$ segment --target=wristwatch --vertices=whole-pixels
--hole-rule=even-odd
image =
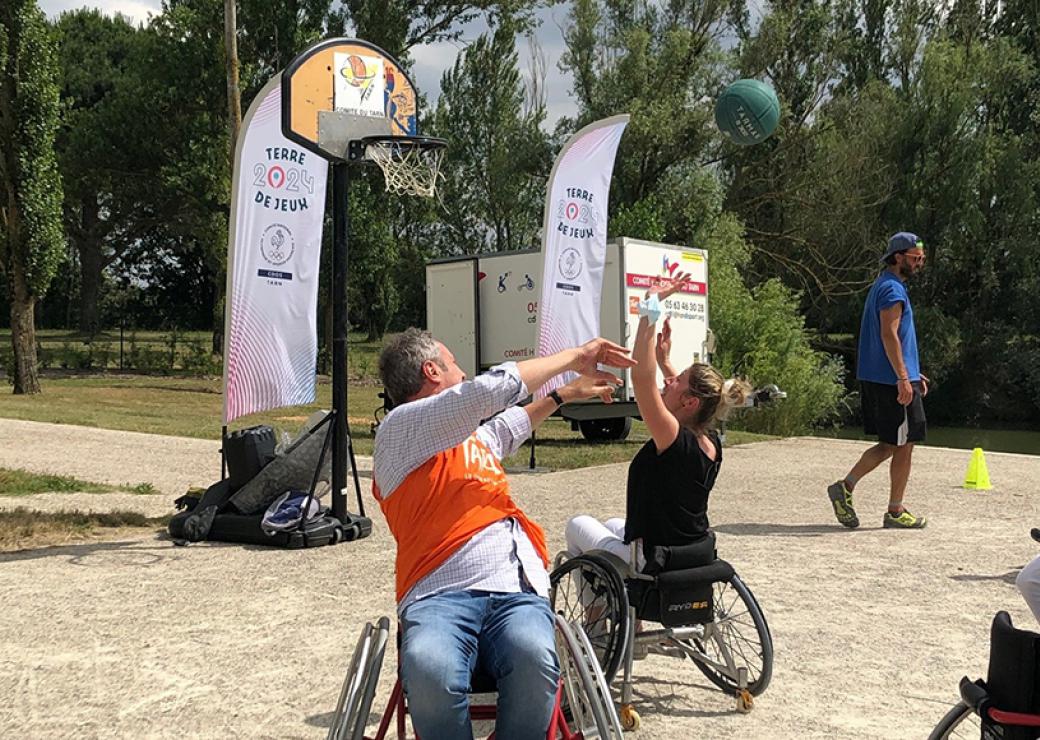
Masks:
[[[546,395],[555,401],[558,407],[564,405],[564,401],[558,391],[554,389]]]

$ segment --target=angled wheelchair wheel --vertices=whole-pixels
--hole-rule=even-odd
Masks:
[[[706,636],[692,641],[696,649],[690,657],[709,680],[727,693],[737,694],[740,690],[739,669],[747,669],[747,690],[753,697],[761,694],[767,687],[771,679],[773,663],[773,648],[771,636],[764,615],[750,590],[735,573],[730,580],[714,583],[714,619]]]
[[[586,634],[608,684],[613,680],[623,656],[628,628],[628,598],[621,575],[607,562],[593,555],[584,554],[567,560],[550,574],[550,599],[553,611],[570,623],[580,625]]]
[[[555,635],[563,685],[563,708],[582,740],[592,740],[597,737],[606,740],[622,740],[623,731],[609,691],[608,685],[600,666],[593,647],[584,631],[579,625],[570,623],[557,613]]]
[[[961,701],[952,707],[943,717],[928,736],[928,740],[967,739],[977,740],[981,735],[982,731],[980,718],[968,705]]]
[[[389,618],[381,617],[376,626],[366,622],[355,648],[333,717],[326,740],[362,740],[378,681],[389,633]]]

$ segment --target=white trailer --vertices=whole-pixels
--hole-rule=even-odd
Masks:
[[[426,265],[427,328],[453,351],[461,368],[470,376],[502,362],[536,357],[538,305],[542,290],[542,253],[537,250],[527,251],[465,256],[432,261]],[[692,275],[681,290],[663,303],[671,319],[673,341],[671,359],[680,370],[693,361],[708,360],[712,342],[708,319],[707,282],[707,254],[705,250],[625,238],[608,241],[600,310],[600,335],[630,348],[639,320],[636,303],[643,298],[647,289],[662,279],[684,271]],[[637,412],[629,374],[626,370],[614,404],[592,401],[565,405],[559,412],[589,439],[625,439]]]

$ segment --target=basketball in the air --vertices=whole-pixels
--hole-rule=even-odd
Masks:
[[[729,85],[716,100],[715,117],[718,128],[734,142],[740,145],[752,145],[762,142],[774,132],[779,122],[780,110],[779,102],[775,92],[770,86],[758,80],[752,79],[741,79]]]

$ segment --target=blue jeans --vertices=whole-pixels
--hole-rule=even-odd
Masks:
[[[503,740],[528,738],[544,740],[552,714],[560,671],[555,651],[553,617],[548,600],[533,593],[500,594],[477,591],[459,591],[436,595],[411,604],[402,615],[401,675],[414,728],[424,740],[468,740],[473,737],[468,711],[471,676],[476,668],[496,680],[498,688],[496,735]]]

